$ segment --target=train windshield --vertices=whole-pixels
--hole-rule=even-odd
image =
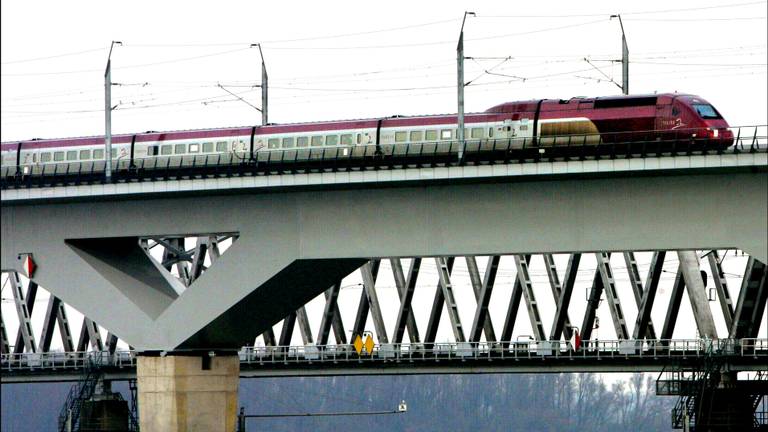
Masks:
[[[719,113],[715,110],[713,106],[708,104],[693,104],[694,108],[701,118],[706,119],[718,119],[722,118]]]

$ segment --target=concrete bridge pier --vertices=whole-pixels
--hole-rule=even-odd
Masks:
[[[140,355],[137,362],[137,375],[140,427],[142,431],[151,432],[235,431],[238,401],[239,369],[239,357],[236,352],[206,352],[161,355],[156,353]]]

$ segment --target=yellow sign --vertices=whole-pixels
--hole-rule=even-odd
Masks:
[[[360,335],[357,335],[354,341],[353,345],[355,349],[358,354],[361,354],[363,348],[364,348],[362,339]]]
[[[365,341],[365,348],[368,353],[369,354],[373,354],[374,343],[372,338],[371,335],[368,335]]]

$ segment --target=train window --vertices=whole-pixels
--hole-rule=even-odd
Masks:
[[[216,151],[219,152],[226,152],[227,150],[227,142],[225,141],[221,141],[216,143]]]
[[[49,162],[51,159],[51,153],[47,152],[43,153],[41,153],[41,162]]]
[[[358,145],[361,144],[362,139],[362,135],[358,133],[356,136],[356,142]]]
[[[81,150],[79,156],[80,159],[82,160],[86,160],[90,159],[91,153],[91,151],[89,150]]]
[[[33,163],[36,163],[37,161],[37,154],[35,153],[32,154],[32,159]]]
[[[103,159],[104,157],[104,150],[102,149],[96,149],[94,150],[93,151],[93,159]]]
[[[492,138],[493,137],[493,133],[494,129],[493,127],[489,127],[488,130],[488,134],[489,138]]]
[[[352,134],[342,134],[340,137],[340,144],[343,145],[352,145]]]
[[[407,137],[407,132],[405,131],[398,131],[396,132],[395,133],[395,142],[405,142]]]
[[[59,152],[54,152],[54,161],[63,161],[64,159],[64,152],[62,151],[57,151]]]
[[[594,105],[595,109],[628,107],[646,106],[657,105],[657,96],[650,96],[648,97],[623,97],[603,99],[599,98],[595,100]]]
[[[483,138],[483,128],[472,128],[471,131],[471,137],[472,139],[476,139]]]
[[[423,137],[423,132],[421,131],[411,131],[410,134],[410,140],[411,142],[422,141]]]
[[[437,139],[437,130],[427,130],[426,133],[426,140],[429,141],[436,141]]]
[[[163,145],[161,148],[161,154],[164,155],[168,155],[172,154],[172,146],[170,145]]]
[[[311,145],[314,146],[322,146],[323,144],[323,137],[321,136],[313,136],[311,139]]]
[[[694,109],[695,109],[701,118],[706,119],[717,119],[722,118],[712,105],[706,104],[693,104]]]
[[[448,140],[452,139],[453,133],[453,131],[449,129],[444,129],[446,130],[441,130],[441,133],[440,138],[444,140]]]
[[[268,148],[271,149],[275,149],[279,148],[280,142],[281,141],[277,138],[271,138],[269,139],[268,140]]]
[[[117,150],[116,148],[112,148],[111,151],[111,158],[114,159],[117,157]]]
[[[214,147],[214,143],[212,142],[204,142],[202,146],[202,151],[206,153],[210,153],[213,152]]]
[[[181,154],[185,153],[186,149],[186,144],[176,144],[174,147],[174,154]]]
[[[672,116],[676,116],[680,115],[680,111],[677,106],[673,106],[671,112]]]
[[[67,151],[66,154],[66,158],[68,161],[77,159],[77,151]]]
[[[282,139],[282,148],[293,148],[294,146],[294,138],[292,137],[287,137]]]
[[[193,143],[189,145],[189,153],[199,153],[200,149],[200,145],[196,143]]]
[[[147,151],[147,155],[150,156],[154,156],[158,155],[159,151],[159,147],[155,145],[151,145],[153,146],[148,146]]]
[[[326,146],[334,146],[338,145],[339,140],[338,135],[327,135],[325,138],[325,142]]]
[[[302,137],[298,137],[296,141],[297,148],[298,147],[307,147],[309,144],[309,137],[304,136]]]

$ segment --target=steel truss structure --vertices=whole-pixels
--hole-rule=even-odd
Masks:
[[[596,268],[590,268],[592,275],[581,326],[574,328],[569,313],[580,265],[586,253],[569,254],[564,274],[559,271],[554,255],[485,256],[485,270],[481,273],[476,257],[412,257],[405,268],[402,258],[385,258],[389,265],[384,267],[380,258],[370,259],[359,268],[357,277],[362,287],[353,320],[345,319],[339,304],[342,279],[324,290],[322,314],[312,314],[303,305],[283,319],[278,334],[271,328],[258,337],[256,345],[241,349],[242,361],[250,368],[283,369],[285,365],[329,364],[366,358],[351,347],[354,338],[365,333],[370,316],[376,348],[369,359],[421,360],[515,359],[551,357],[568,360],[603,358],[635,359],[670,358],[679,353],[697,356],[689,343],[682,351],[673,338],[684,292],[687,292],[699,336],[705,340],[723,339],[731,342],[733,354],[745,358],[768,351],[765,340],[757,339],[768,297],[767,265],[748,256],[735,306],[732,300],[719,251],[653,251],[647,274],[641,276],[635,251],[613,253],[622,260],[637,312],[633,327],[622,306],[610,252],[593,252]],[[18,329],[11,343],[6,331],[8,316],[2,315],[2,365],[5,376],[36,368],[44,374],[45,366],[75,367],[87,357],[86,352],[102,353],[112,359],[105,364],[131,367],[133,353],[118,350],[118,336],[108,332],[104,338],[97,323],[84,316],[76,344],[64,303],[51,294],[40,330],[36,333],[31,319],[39,288],[33,280],[24,285],[19,273],[6,273],[4,277],[15,307]],[[237,236],[224,234],[190,238],[140,238],[140,245],[174,283],[175,296],[180,296],[227,250],[220,248],[237,240]],[[661,306],[667,311],[660,332],[655,329],[650,313],[658,294],[664,261],[669,255],[678,262],[669,303]],[[428,311],[412,305],[419,278],[427,265],[438,275],[431,306]],[[508,304],[500,333],[490,318],[489,307],[494,288],[503,282],[512,286],[510,298],[500,300]],[[606,304],[616,337],[610,341],[600,340],[593,334],[600,305]],[[457,295],[452,269],[463,259],[475,305],[464,295]],[[399,302],[394,306],[381,302],[382,288],[376,284],[385,268],[389,268]],[[708,292],[714,290],[728,334],[718,334]],[[532,261],[543,262],[549,287],[534,286],[530,268]],[[542,320],[538,298],[550,295],[555,308],[550,325]],[[531,332],[526,341],[520,341],[518,313],[526,310]],[[502,257],[514,263],[514,270],[498,276]],[[450,326],[450,341],[437,338],[441,322]],[[463,322],[459,313],[460,301],[462,310],[474,307],[472,322]],[[51,350],[56,325],[61,339],[61,352]],[[713,276],[711,283],[704,280],[700,254]],[[302,345],[290,347],[297,322]],[[579,328],[582,347],[573,346],[573,337]],[[353,322],[350,338],[343,322]],[[385,317],[396,317],[388,329]],[[319,323],[312,323],[312,316],[318,315]],[[428,323],[420,329],[417,321]]]

